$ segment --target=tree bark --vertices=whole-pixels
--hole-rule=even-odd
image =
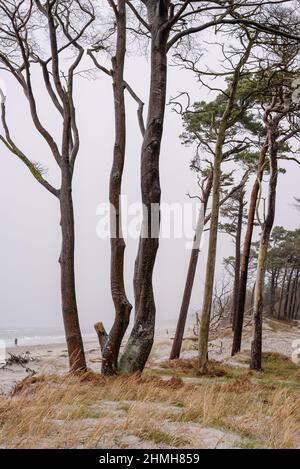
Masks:
[[[117,30],[116,55],[112,59],[112,68],[113,88],[115,112],[115,140],[112,169],[111,170],[109,195],[111,207],[111,292],[115,309],[115,317],[113,325],[109,333],[104,347],[102,353],[102,373],[106,375],[111,375],[117,372],[118,366],[118,360],[120,348],[123,338],[128,326],[132,307],[127,297],[124,282],[124,260],[125,242],[122,234],[120,201],[122,178],[124,166],[126,146],[126,120],[124,76],[124,67],[126,48],[126,6],[124,0],[118,0],[116,14]]]
[[[300,301],[299,301],[296,308],[295,314],[295,318],[298,319],[299,317],[300,305]]]
[[[212,170],[207,180],[202,202],[202,208],[199,213],[194,241],[194,245],[192,249],[190,259],[184,292],[181,307],[174,339],[172,346],[170,357],[171,360],[180,358],[180,354],[182,343],[186,322],[195,277],[199,254],[199,250],[204,223],[204,219],[207,207],[208,200],[211,192],[213,179],[213,172]]]
[[[277,283],[278,269],[272,269],[270,283],[270,289],[269,308],[269,314],[273,316],[274,316],[274,312],[276,299],[276,293]]]
[[[147,122],[141,152],[141,185],[142,201],[144,209],[142,227],[135,267],[134,281],[135,303],[135,322],[123,354],[120,360],[120,370],[126,373],[132,373],[143,370],[152,348],[154,337],[156,310],[153,291],[153,271],[158,247],[159,225],[159,211],[161,195],[159,171],[159,161],[164,119],[166,98],[167,68],[167,50],[168,30],[164,27],[168,19],[168,2],[161,1],[159,2],[145,2],[148,12],[149,21],[151,25],[151,79]]]
[[[236,319],[238,303],[239,287],[240,272],[241,262],[241,239],[243,223],[244,207],[244,200],[245,192],[241,189],[239,196],[238,203],[239,201],[239,206],[237,226],[236,234],[235,239],[235,269],[234,278],[233,299],[231,316],[232,318],[232,327],[234,331]]]
[[[291,315],[292,319],[295,319],[295,312],[297,296],[298,289],[299,271],[297,270],[294,280],[293,286],[293,290],[291,302]]]
[[[97,334],[101,351],[103,354],[103,351],[105,347],[107,341],[108,335],[106,331],[102,322],[99,322],[94,325],[94,328]]]
[[[213,199],[212,205],[208,254],[205,285],[201,321],[199,331],[199,368],[201,373],[205,373],[207,369],[208,355],[208,347],[209,327],[212,301],[213,289],[215,270],[217,243],[219,212],[221,173],[222,150],[225,139],[226,129],[226,121],[224,119],[220,126],[214,161]]]
[[[284,308],[284,317],[285,319],[289,319],[289,303],[291,287],[291,283],[294,270],[294,266],[292,266],[290,272],[288,276],[287,286],[286,290]]]
[[[281,317],[281,313],[283,300],[284,295],[285,283],[287,272],[287,266],[286,264],[282,281],[282,283],[280,297],[278,309],[278,318],[280,321]]]
[[[256,283],[254,304],[253,325],[253,335],[251,345],[251,356],[250,369],[255,370],[261,370],[262,364],[262,322],[264,303],[264,292],[265,276],[267,252],[275,215],[277,182],[278,176],[278,165],[277,156],[278,146],[277,142],[278,132],[278,118],[275,123],[272,121],[268,125],[268,134],[270,165],[270,177],[269,184],[268,205],[266,218],[263,225],[261,234],[258,259]]]
[[[232,356],[241,351],[241,345],[243,325],[247,290],[248,273],[250,256],[256,207],[260,184],[262,180],[264,171],[264,166],[268,149],[268,142],[267,138],[260,152],[257,171],[256,179],[252,189],[249,206],[246,232],[244,240],[241,261],[241,267],[239,283],[239,292],[236,316],[232,349]]]
[[[74,265],[74,247],[75,243],[74,226],[74,217],[72,195],[72,180],[71,171],[68,162],[64,159],[62,162],[62,181],[60,195],[61,221],[62,244],[60,260],[61,272],[61,284],[62,306],[63,317],[70,367],[71,371],[86,370],[86,365],[85,356],[79,322],[76,295]]]

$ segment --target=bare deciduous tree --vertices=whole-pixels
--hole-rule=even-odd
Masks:
[[[2,97],[1,112],[3,133],[0,137],[3,144],[26,165],[36,180],[53,195],[57,198],[60,206],[62,242],[60,259],[61,273],[61,293],[63,318],[71,370],[86,369],[86,363],[79,322],[76,297],[74,265],[74,218],[72,194],[72,182],[75,163],[79,149],[79,138],[73,94],[75,72],[81,61],[84,54],[84,49],[80,42],[94,19],[94,12],[90,0],[73,0],[69,2],[63,2],[56,0],[48,0],[43,3],[38,0],[10,0],[0,2],[0,37],[0,57],[1,69],[10,74],[23,91],[28,103],[35,130],[43,138],[60,170],[61,182],[59,190],[51,185],[45,177],[42,165],[34,161],[22,151],[12,136],[6,113],[7,100]],[[34,81],[32,77],[39,67],[46,90],[57,113],[60,124],[60,134],[57,138],[47,130],[39,115]],[[63,53],[72,50],[74,58],[63,73],[61,70]],[[43,53],[43,41],[46,45]]]
[[[199,33],[213,27],[217,28],[228,25],[247,25],[256,30],[263,30],[271,34],[278,34],[299,40],[299,37],[286,31],[283,24],[271,23],[266,19],[268,5],[282,2],[269,2],[255,1],[245,7],[244,1],[230,2],[232,1],[196,2],[186,0],[180,4],[175,5],[166,0],[144,0],[138,2],[138,6],[144,5],[148,20],[130,0],[125,1],[139,22],[138,32],[142,26],[150,38],[151,60],[151,74],[147,121],[141,155],[141,187],[142,199],[145,209],[142,230],[135,267],[134,285],[135,295],[135,322],[120,362],[120,368],[126,372],[142,371],[152,348],[156,313],[152,281],[153,272],[158,246],[158,227],[156,222],[156,233],[149,233],[150,227],[154,225],[151,213],[151,205],[156,206],[154,217],[158,218],[160,197],[159,157],[163,130],[166,94],[167,72],[167,52],[192,34]],[[218,194],[219,181],[217,177],[221,159],[217,157],[214,178],[211,240],[216,237],[214,227],[217,221],[216,213],[219,205]],[[208,288],[211,283],[212,272],[208,272],[207,293],[204,310],[208,312],[211,302],[212,288]],[[211,242],[211,252],[213,256],[215,242]],[[201,356],[205,356],[205,345],[202,351]],[[221,145],[218,145],[218,154],[221,153]]]
[[[118,369],[118,361],[121,344],[129,323],[132,307],[126,294],[124,276],[124,259],[126,244],[122,233],[121,202],[121,191],[126,152],[126,120],[125,89],[138,104],[138,123],[143,137],[145,130],[143,112],[144,103],[139,98],[124,78],[127,37],[127,20],[126,1],[118,0],[117,4],[108,0],[109,5],[113,12],[114,24],[113,30],[116,29],[116,36],[115,53],[112,58],[112,66],[111,71],[100,64],[96,57],[95,53],[99,51],[99,44],[89,49],[88,54],[97,68],[112,78],[115,120],[115,140],[110,180],[109,198],[111,211],[110,215],[111,223],[111,292],[115,308],[115,320],[108,335],[102,323],[97,323],[95,327],[99,337],[102,354],[102,373],[108,375],[115,374]],[[101,43],[105,49],[105,38]]]

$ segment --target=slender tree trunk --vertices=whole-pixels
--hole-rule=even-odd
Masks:
[[[289,320],[292,320],[293,318],[293,310],[294,292],[297,275],[297,271],[296,274],[295,271],[295,266],[293,266],[293,275],[295,272],[295,275],[292,277],[290,287],[290,291],[288,305],[288,316]]]
[[[285,268],[283,277],[282,282],[280,297],[278,309],[278,319],[282,319],[281,318],[282,305],[284,296],[285,283],[287,272],[287,265]]]
[[[118,366],[118,359],[121,343],[128,326],[132,307],[127,298],[124,283],[124,260],[125,242],[122,234],[120,201],[122,178],[124,165],[126,145],[126,116],[124,90],[124,65],[126,49],[126,8],[124,0],[118,0],[116,17],[117,27],[117,33],[116,54],[112,61],[112,69],[113,87],[115,111],[115,140],[113,161],[110,178],[111,229],[111,292],[115,308],[115,319],[112,327],[108,335],[102,354],[102,373],[106,375],[114,374],[117,370]]]
[[[284,317],[285,319],[289,319],[289,303],[291,288],[291,283],[294,270],[294,267],[292,267],[288,276],[287,286],[285,295],[284,312]]]
[[[218,141],[216,148],[214,162],[213,198],[212,205],[210,228],[210,232],[208,252],[208,257],[206,271],[206,275],[203,304],[199,334],[199,368],[201,373],[205,373],[207,369],[208,355],[208,347],[209,329],[213,290],[215,270],[217,244],[219,213],[221,171],[222,151],[226,133],[226,122],[224,118],[219,130]]]
[[[268,141],[267,138],[261,150],[259,158],[256,179],[251,192],[247,223],[246,233],[245,235],[241,260],[241,268],[239,284],[239,293],[234,333],[232,349],[232,356],[241,351],[241,346],[243,326],[247,289],[248,273],[253,231],[255,216],[255,212],[260,184],[262,180],[264,171],[264,166],[268,149]]]
[[[278,293],[277,295],[278,289],[278,281],[280,273],[280,268],[276,269],[275,283],[274,288],[274,296],[273,309],[273,313],[272,313],[275,318],[276,316],[276,305],[278,298]]]
[[[238,303],[239,287],[240,272],[241,262],[241,239],[243,223],[244,205],[244,198],[245,192],[241,189],[239,196],[239,206],[237,226],[236,234],[235,239],[235,268],[234,279],[233,298],[232,309],[231,313],[232,325],[234,331],[236,319]]]
[[[218,136],[215,150],[214,163],[214,172],[212,196],[212,204],[208,253],[202,312],[199,333],[199,347],[198,362],[200,373],[206,373],[208,361],[208,350],[209,328],[212,302],[215,272],[217,244],[219,216],[220,190],[221,184],[221,173],[222,153],[229,121],[235,102],[241,70],[248,59],[254,42],[250,41],[244,54],[237,65],[235,69],[231,86],[230,94],[226,108],[222,117],[218,131]]]
[[[251,292],[250,303],[250,309],[252,309],[254,304],[255,290],[256,285],[256,281],[255,281],[252,288]]]
[[[277,155],[278,147],[277,143],[278,131],[278,123],[271,122],[268,127],[269,148],[270,162],[270,175],[267,213],[262,230],[260,241],[258,260],[254,305],[253,324],[253,334],[251,346],[251,356],[250,369],[255,370],[261,370],[262,362],[262,322],[264,303],[264,292],[265,276],[267,252],[271,233],[275,216],[276,198],[276,194],[278,174],[278,168]]]
[[[74,246],[75,242],[74,229],[74,218],[72,196],[72,177],[68,162],[62,160],[62,182],[60,194],[61,222],[62,244],[60,260],[61,272],[61,285],[62,305],[64,325],[67,344],[70,367],[71,371],[86,370],[86,364],[82,338],[80,329],[77,306],[75,285],[74,262]]]
[[[270,290],[269,309],[269,314],[273,316],[274,316],[275,299],[276,289],[276,281],[277,269],[273,269],[271,273],[270,286]]]
[[[181,307],[174,339],[170,355],[170,359],[179,359],[180,354],[187,316],[191,298],[194,281],[196,272],[199,254],[199,248],[204,225],[204,221],[208,200],[211,192],[213,179],[213,170],[207,180],[203,196],[202,205],[203,209],[200,210],[197,225],[194,241],[194,245],[191,253],[188,271],[185,286]]]
[[[297,296],[298,288],[299,272],[298,269],[294,280],[293,289],[293,293],[291,303],[291,316],[294,320],[295,318],[295,312]]]
[[[256,283],[254,303],[254,313],[253,317],[254,323],[254,328],[253,337],[251,345],[251,361],[250,368],[256,370],[261,370],[262,340],[262,324],[263,302],[263,295],[265,272],[265,267],[268,245],[267,240],[266,242],[265,238],[260,240],[260,246],[258,260]]]
[[[164,27],[168,18],[168,3],[163,1],[153,7],[152,1],[147,5],[151,28],[151,79],[149,100],[148,115],[141,155],[141,188],[144,211],[142,228],[135,268],[134,282],[135,300],[135,322],[120,362],[120,369],[126,373],[142,372],[152,348],[154,337],[156,311],[153,290],[153,272],[159,241],[159,211],[161,195],[159,171],[159,160],[164,118],[166,97],[167,67],[167,48],[168,32]]]
[[[295,311],[295,318],[298,319],[299,317],[300,303],[300,302],[299,300]]]

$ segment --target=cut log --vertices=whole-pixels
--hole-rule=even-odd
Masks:
[[[103,352],[108,336],[108,335],[102,322],[99,322],[94,325],[95,330],[97,334],[101,350],[101,352]]]

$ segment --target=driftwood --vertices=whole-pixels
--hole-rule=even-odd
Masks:
[[[5,363],[0,366],[0,369],[5,369],[10,366],[17,364],[24,368],[27,372],[32,374],[36,374],[36,371],[26,366],[29,363],[39,361],[35,358],[31,357],[29,352],[26,352],[21,355],[17,355],[12,353],[8,353],[9,357],[5,359]]]

